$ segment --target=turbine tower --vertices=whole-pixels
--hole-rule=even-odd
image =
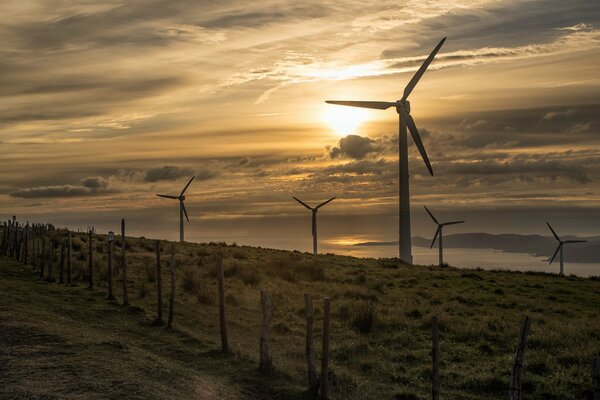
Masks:
[[[312,225],[313,247],[313,254],[317,256],[317,215],[318,209],[327,204],[335,199],[334,197],[320,204],[315,207],[311,207],[302,201],[297,198],[292,196],[294,200],[295,200],[302,205],[308,209],[312,211]]]
[[[185,198],[184,194],[194,179],[195,177],[193,176],[186,185],[181,192],[179,196],[166,195],[156,194],[156,196],[166,198],[179,200],[180,210],[180,242],[184,242],[184,227],[183,218],[184,214],[187,221],[189,224],[189,219],[184,203]]]
[[[559,243],[551,259],[550,260],[549,264],[553,264],[552,263],[556,257],[557,254],[560,250],[560,271],[559,275],[562,276],[564,275],[564,267],[563,246],[564,244],[581,243],[587,242],[587,240],[570,240],[562,241],[549,223],[547,222],[549,228],[556,239]]]
[[[372,101],[325,101],[330,104],[385,110],[391,107],[395,107],[399,117],[399,194],[399,256],[401,261],[408,264],[412,264],[411,240],[410,213],[410,203],[408,157],[407,130],[409,130],[413,139],[414,143],[417,147],[431,175],[433,176],[433,171],[418,131],[414,121],[410,114],[411,108],[408,99],[409,96],[425,72],[446,39],[447,38],[443,38],[423,63],[419,69],[405,88],[401,99],[394,102]]]
[[[438,221],[426,206],[423,206],[432,219],[438,226],[435,235],[431,244],[430,249],[432,248],[435,242],[439,235],[438,243],[439,247],[439,266],[442,267],[444,266],[443,251],[443,227],[445,226],[464,223],[466,221],[457,221],[442,223],[438,222]]]

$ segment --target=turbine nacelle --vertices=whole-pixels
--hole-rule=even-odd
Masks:
[[[406,100],[397,100],[396,103],[396,110],[398,114],[401,114],[403,109],[406,113],[410,114],[410,109],[411,111],[410,105],[410,101]]]

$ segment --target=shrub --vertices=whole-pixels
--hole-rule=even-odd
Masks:
[[[251,267],[249,268],[244,268],[241,272],[240,276],[242,281],[247,285],[254,286],[258,285],[262,279],[262,275],[258,269]]]
[[[285,269],[280,269],[278,272],[279,277],[286,281],[290,283],[296,283],[298,282],[298,278],[294,271],[290,268],[283,268]]]
[[[188,267],[183,270],[182,286],[183,290],[189,294],[196,294],[201,284],[201,278],[197,270],[191,267]]]
[[[208,284],[204,282],[200,282],[196,289],[195,297],[199,303],[204,304],[212,304],[214,299],[214,293],[212,289]]]
[[[362,302],[355,308],[352,320],[352,324],[355,329],[361,334],[366,334],[371,332],[375,324],[376,316],[377,312],[375,306],[370,302]]]

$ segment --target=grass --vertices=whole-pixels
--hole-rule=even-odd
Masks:
[[[333,399],[430,399],[431,315],[438,315],[440,327],[441,393],[447,399],[480,399],[503,398],[507,395],[511,369],[523,317],[529,315],[533,322],[526,353],[523,386],[525,398],[562,399],[592,399],[591,360],[600,353],[600,280],[544,274],[399,266],[392,260],[361,259],[330,255],[313,256],[309,254],[220,244],[177,244],[177,287],[174,333],[152,325],[156,304],[156,273],[152,273],[154,244],[151,240],[128,238],[128,283],[132,307],[126,308],[105,300],[106,240],[100,234],[95,239],[96,290],[37,282],[33,270],[0,258],[1,330],[10,332],[8,350],[0,350],[0,397],[17,398],[49,393],[58,396],[145,398],[192,398],[199,387],[218,398],[305,398],[306,372],[304,353],[305,319],[303,293],[312,293],[315,307],[315,347],[320,361],[322,298],[328,295],[332,300],[330,392]],[[274,307],[270,347],[275,372],[266,378],[257,373],[261,288],[272,292]],[[214,260],[217,255],[223,256],[229,340],[233,355],[219,355],[218,304]],[[168,248],[172,243],[163,242],[163,318],[166,318],[169,281]],[[85,277],[86,261],[74,261],[77,276]],[[115,281],[115,295],[120,296],[121,282]],[[58,367],[57,371],[44,368],[51,364]],[[65,234],[53,232],[59,241]],[[31,341],[33,350],[25,351]]]

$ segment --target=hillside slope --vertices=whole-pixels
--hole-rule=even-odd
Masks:
[[[525,358],[524,389],[527,398],[591,400],[590,362],[600,351],[600,281],[554,275],[398,266],[396,261],[309,254],[257,248],[193,243],[177,244],[162,242],[162,273],[165,314],[168,283],[167,252],[174,244],[177,249],[177,287],[174,333],[151,325],[156,306],[154,241],[127,237],[128,283],[132,307],[124,307],[106,300],[106,238],[100,234],[93,237],[95,290],[85,290],[87,249],[85,235],[74,235],[74,272],[77,288],[39,281],[32,267],[19,266],[5,258],[0,260],[0,328],[10,343],[1,353],[0,394],[16,398],[49,393],[56,397],[103,398],[103,392],[119,398],[305,398],[306,378],[304,292],[315,296],[315,347],[320,361],[322,297],[332,298],[331,354],[329,379],[332,399],[425,399],[430,397],[431,315],[440,317],[442,396],[449,399],[485,399],[506,397],[514,355],[523,318],[528,315],[534,320]],[[265,378],[257,372],[260,322],[260,290],[271,291],[275,308],[271,328],[270,347],[275,373]],[[215,350],[219,349],[218,311],[214,259],[217,254],[224,258],[227,316],[231,356],[222,356]],[[63,241],[66,233],[59,231],[48,234],[56,241]],[[118,268],[115,281],[116,295],[121,296]]]

